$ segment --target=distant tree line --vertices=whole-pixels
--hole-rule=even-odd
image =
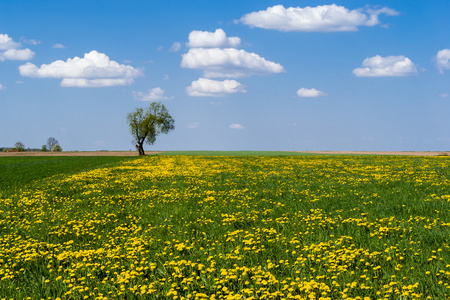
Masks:
[[[63,150],[58,141],[53,137],[51,137],[47,139],[47,143],[43,145],[42,145],[41,149],[32,149],[28,148],[26,149],[24,144],[20,141],[16,142],[14,146],[14,148],[10,148],[4,147],[5,148],[0,148],[0,151],[7,152],[14,152],[35,151],[43,151],[43,152],[47,151],[56,152],[60,152]]]

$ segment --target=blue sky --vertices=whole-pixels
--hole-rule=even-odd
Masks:
[[[153,146],[146,146],[145,150],[281,150],[450,151],[450,0],[424,1],[229,1],[36,1],[6,0],[0,2],[0,146],[11,147],[20,140],[29,148],[40,148],[49,137],[55,137],[65,150],[134,150],[125,115],[138,107],[147,107],[151,101],[161,101],[175,119],[175,130],[167,135],[160,135]]]

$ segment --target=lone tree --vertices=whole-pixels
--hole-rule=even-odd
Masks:
[[[24,144],[20,141],[19,141],[15,143],[15,149],[20,152],[26,151],[25,150],[25,148]]]
[[[165,106],[159,102],[152,102],[146,111],[142,108],[137,108],[134,112],[127,114],[127,119],[131,134],[133,135],[136,147],[140,155],[145,155],[143,147],[144,142],[151,145],[156,141],[156,137],[161,133],[167,134],[169,131],[174,130],[174,120],[169,113]]]
[[[59,144],[59,142],[53,137],[49,137],[47,140],[47,149],[48,151],[52,151],[53,146],[57,144]]]

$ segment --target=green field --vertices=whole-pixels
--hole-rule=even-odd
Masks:
[[[206,156],[201,153],[169,153],[139,158],[96,158],[72,157],[66,161],[61,158],[15,158],[0,159],[0,299],[178,299],[450,299],[450,157],[366,156],[298,156],[273,153],[242,153],[223,153]]]
[[[103,165],[116,163],[122,161],[133,159],[133,157],[110,157],[106,156],[66,157],[60,156],[50,157],[46,156],[38,157],[6,157],[0,157],[0,192],[9,189],[20,188],[29,183],[59,174],[72,174],[96,168]]]

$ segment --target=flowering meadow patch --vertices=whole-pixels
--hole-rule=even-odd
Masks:
[[[450,299],[450,159],[446,157],[346,156],[248,156],[244,157],[192,156],[151,156],[128,161],[115,165],[71,175],[57,175],[31,184],[13,192],[0,192],[0,299],[332,299]]]

